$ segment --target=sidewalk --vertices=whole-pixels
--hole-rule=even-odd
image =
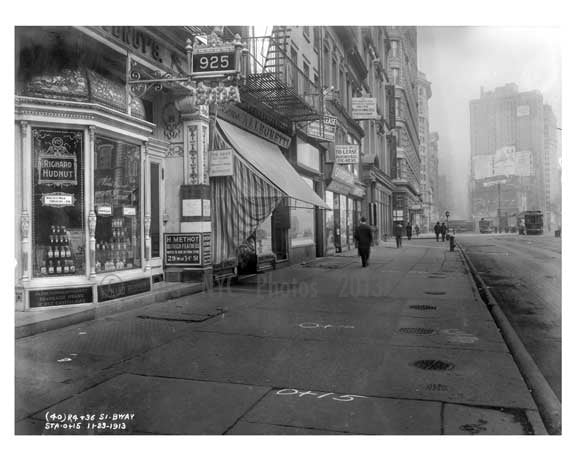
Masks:
[[[258,275],[233,286],[149,306],[20,340],[16,342],[17,382],[16,433],[71,433],[62,429],[46,429],[44,418],[47,411],[54,414],[115,413],[125,412],[135,415],[124,428],[81,429],[79,433],[188,434],[376,434],[380,435],[507,434],[547,434],[534,401],[514,361],[458,252],[449,252],[447,243],[423,238],[404,241],[400,250],[387,243],[373,248],[369,266],[363,269],[354,251]]]

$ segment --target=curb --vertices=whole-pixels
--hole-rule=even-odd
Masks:
[[[480,295],[496,323],[532,395],[549,435],[561,435],[561,404],[553,391],[513,328],[489,289],[479,275],[476,269],[460,244],[456,243],[457,248],[465,261],[475,282]]]

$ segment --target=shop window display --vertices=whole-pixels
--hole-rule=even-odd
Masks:
[[[48,277],[76,275],[85,272],[84,186],[83,161],[83,152],[84,136],[82,131],[32,128],[33,182],[32,232],[33,250],[33,277]]]
[[[141,204],[140,181],[140,161],[141,157],[140,146],[102,137],[96,137],[95,142],[94,198],[97,221],[95,234],[96,242],[96,260],[95,264],[96,272],[108,272],[142,267],[141,250],[141,225],[140,208]]]

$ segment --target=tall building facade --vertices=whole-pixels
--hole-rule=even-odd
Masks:
[[[549,176],[546,172],[544,106],[542,94],[538,91],[519,92],[516,84],[511,83],[486,93],[482,88],[480,98],[470,102],[471,170],[471,207],[473,218],[476,222],[483,218],[492,220],[496,228],[503,229],[513,222],[516,214],[526,210],[539,210],[549,217],[549,205],[546,198],[546,190],[550,183]]]
[[[387,69],[394,86],[393,94],[395,105],[396,148],[392,166],[392,176],[396,189],[393,199],[393,207],[394,221],[421,225],[422,205],[420,180],[421,172],[418,130],[417,88],[418,71],[417,66],[417,32],[415,27],[392,26],[388,28],[391,47],[387,62]]]
[[[431,221],[434,223],[438,221],[440,216],[439,215],[441,212],[439,204],[439,155],[439,134],[436,132],[429,133],[428,146],[428,162],[429,166],[427,178],[432,197],[432,203],[430,209],[430,213]]]
[[[428,232],[434,225],[432,222],[432,211],[434,200],[430,177],[432,163],[428,152],[429,148],[429,119],[428,100],[432,97],[431,84],[426,78],[426,74],[418,72],[417,88],[418,102],[418,120],[420,163],[420,187],[422,199],[422,228],[424,232]]]
[[[557,229],[561,224],[561,174],[559,158],[558,133],[557,120],[550,105],[544,104],[544,157],[545,191],[545,197],[547,214],[545,216],[545,224],[549,230]]]

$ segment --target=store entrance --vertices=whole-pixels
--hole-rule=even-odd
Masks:
[[[290,213],[288,205],[288,201],[286,198],[281,201],[272,214],[272,248],[278,261],[288,259],[288,232],[290,225]]]

